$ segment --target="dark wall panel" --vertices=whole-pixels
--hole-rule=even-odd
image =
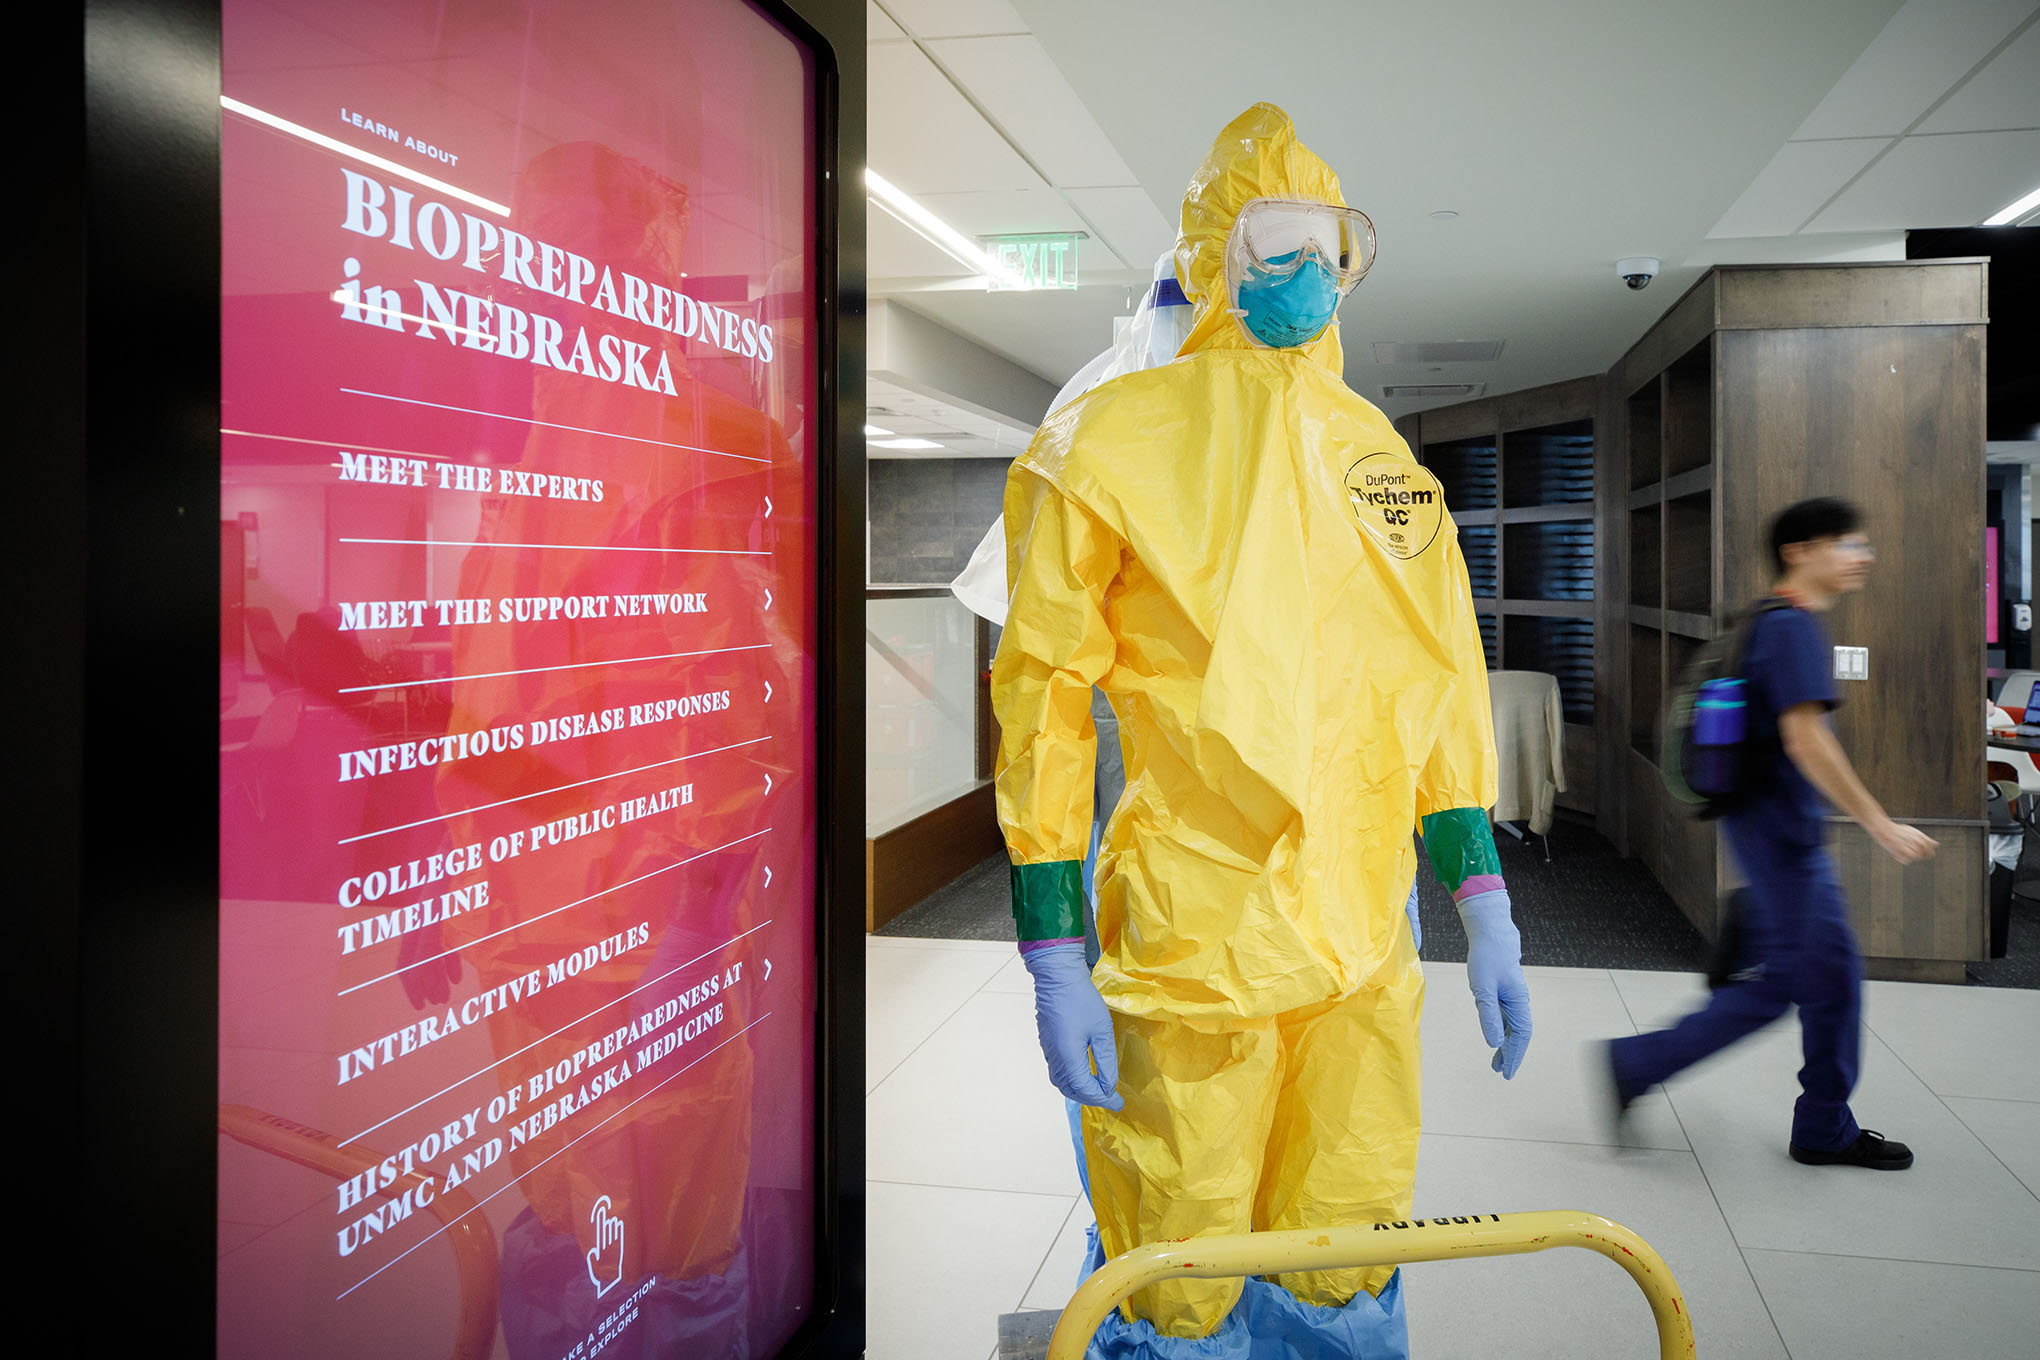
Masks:
[[[1426,444],[1422,450],[1422,462],[1438,479],[1444,492],[1448,510],[1455,514],[1473,510],[1493,510],[1496,506],[1497,441],[1492,435],[1445,443]]]
[[[1515,615],[1506,619],[1505,647],[1506,669],[1544,672],[1557,677],[1566,722],[1590,725],[1594,719],[1594,622],[1590,619]]]
[[[1550,601],[1592,601],[1594,594],[1594,526],[1592,520],[1518,523],[1505,526],[1504,545],[1506,595],[1511,600]]]
[[[1526,430],[1507,432],[1504,437],[1504,505],[1509,508],[1592,501],[1595,437],[1593,420],[1589,418]]]
[[[952,458],[948,459],[880,459],[869,463],[870,582],[893,584],[948,584],[964,567],[989,526],[1000,517],[1009,460]]]
[[[1483,599],[1495,597],[1498,589],[1497,533],[1493,525],[1460,525],[1458,529],[1462,554],[1467,565],[1472,596]]]

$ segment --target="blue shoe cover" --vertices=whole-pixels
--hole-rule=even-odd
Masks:
[[[1116,1308],[1107,1316],[1085,1352],[1086,1360],[1409,1360],[1407,1324],[1399,1269],[1377,1297],[1362,1291],[1341,1308],[1308,1304],[1279,1285],[1249,1277],[1240,1301],[1216,1331],[1203,1338],[1164,1337],[1143,1319],[1128,1323]],[[1094,1223],[1087,1230],[1088,1250],[1081,1277],[1087,1278],[1105,1262]]]
[[[1363,1290],[1341,1308],[1313,1305],[1298,1298],[1280,1285],[1251,1278],[1232,1318],[1244,1317],[1250,1339],[1249,1360],[1407,1360],[1410,1353],[1399,1269],[1376,1297]]]

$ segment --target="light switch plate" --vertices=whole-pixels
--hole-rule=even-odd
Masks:
[[[1863,647],[1835,646],[1834,650],[1834,678],[1838,680],[1868,681],[1868,649]]]

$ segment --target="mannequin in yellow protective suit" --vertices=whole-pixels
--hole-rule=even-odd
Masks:
[[[1084,1158],[1104,1256],[1163,1238],[1409,1218],[1419,1125],[1418,1022],[1424,984],[1405,903],[1413,885],[1416,827],[1469,928],[1469,978],[1497,1070],[1512,1076],[1530,1036],[1518,943],[1484,810],[1495,798],[1495,763],[1483,655],[1456,533],[1437,486],[1379,411],[1344,386],[1334,307],[1372,259],[1372,230],[1278,108],[1262,103],[1224,129],[1185,195],[1176,266],[1198,316],[1175,362],[1113,380],[1055,410],[1010,473],[1005,508],[1011,604],[992,679],[1001,736],[997,794],[1013,869],[1014,907],[1052,1078],[1083,1109]],[[1382,1269],[1160,1284],[1135,1295],[1098,1335],[1094,1355],[1246,1355],[1251,1335],[1301,1356],[1405,1353],[1399,1279]],[[1096,869],[1101,960],[1083,968],[1081,873],[1091,823],[1094,683],[1117,711],[1128,780]]]

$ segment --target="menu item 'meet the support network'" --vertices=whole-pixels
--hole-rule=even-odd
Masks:
[[[813,1311],[815,1190],[817,276],[814,54],[744,0],[597,7],[542,0],[333,7],[308,0],[227,0],[223,10],[218,1354],[239,1357],[505,1357],[773,1355]]]

